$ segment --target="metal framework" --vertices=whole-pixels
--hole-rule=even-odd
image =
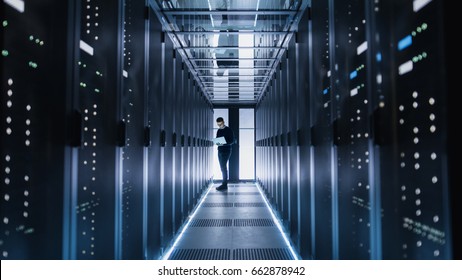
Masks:
[[[216,0],[202,1],[172,1],[150,0],[150,5],[162,23],[164,31],[168,34],[177,50],[190,70],[197,84],[213,104],[239,103],[241,101],[246,104],[252,103],[256,105],[265,93],[274,73],[280,64],[281,60],[296,29],[302,14],[308,5],[310,1],[278,1],[274,0],[258,1],[252,4],[245,0],[227,1]]]

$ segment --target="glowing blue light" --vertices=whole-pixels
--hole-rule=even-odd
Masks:
[[[350,79],[355,79],[353,78],[357,77],[358,73],[356,70],[350,73]]]
[[[323,94],[327,94],[328,93],[328,89],[324,89],[323,92]]]
[[[412,46],[412,37],[413,36],[409,35],[405,37],[398,42],[398,50],[400,51],[410,46],[411,44]]]
[[[164,260],[168,260],[173,250],[181,239],[184,233],[188,228],[190,223],[193,219],[200,208],[205,199],[212,188],[213,184],[211,183],[208,188],[208,189],[201,199],[199,203],[195,209],[194,210],[192,214],[188,219],[186,223],[180,231],[180,232],[175,239],[172,246],[168,249],[161,259]]]
[[[376,55],[376,59],[378,62],[382,61],[382,57],[381,53],[377,53]]]
[[[286,235],[279,221],[276,217],[274,213],[273,214],[273,209],[271,208],[269,203],[266,197],[263,193],[259,184],[257,183],[256,183],[258,191],[259,189],[260,194],[263,198],[268,209],[271,214],[273,220],[280,232],[293,257],[295,260],[299,260],[298,254],[296,253],[295,252],[289,239]]]

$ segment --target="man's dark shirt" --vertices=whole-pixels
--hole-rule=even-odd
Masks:
[[[227,151],[231,151],[232,145],[234,142],[234,134],[232,130],[228,127],[226,126],[222,129],[218,129],[217,132],[216,137],[224,137],[227,143],[218,147],[218,151],[222,151],[223,152]]]

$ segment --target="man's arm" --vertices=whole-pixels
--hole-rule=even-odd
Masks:
[[[225,138],[227,143],[225,145],[229,146],[233,145],[235,141],[234,134],[231,128],[228,127],[227,132],[226,130]]]

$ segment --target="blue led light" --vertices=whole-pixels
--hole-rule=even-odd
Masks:
[[[411,44],[412,46],[412,37],[413,36],[409,35],[405,37],[398,42],[398,50],[400,51],[410,46]]]
[[[378,62],[382,61],[382,57],[381,53],[377,53],[376,55],[376,59]]]
[[[353,78],[357,77],[358,73],[356,70],[350,73],[350,79],[355,79]]]
[[[323,92],[323,94],[327,94],[328,93],[328,89],[324,89]]]

